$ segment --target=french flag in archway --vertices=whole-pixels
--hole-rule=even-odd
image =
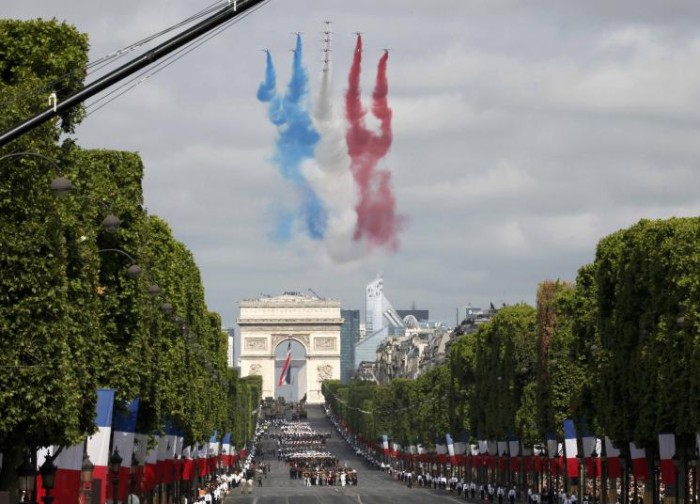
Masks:
[[[290,362],[291,364],[291,340],[289,340],[288,347],[286,357],[278,383],[278,387],[282,387],[285,383],[287,384],[291,384]]]

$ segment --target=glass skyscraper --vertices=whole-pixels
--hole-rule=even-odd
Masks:
[[[341,352],[340,358],[341,362],[341,382],[344,384],[349,384],[350,380],[354,374],[356,367],[354,356],[355,345],[359,341],[360,335],[360,310],[341,310],[341,316],[343,319],[343,324],[341,328],[341,334],[340,338]]]

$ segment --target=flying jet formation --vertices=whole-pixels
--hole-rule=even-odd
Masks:
[[[269,54],[269,48],[263,48],[259,49],[259,50]]]

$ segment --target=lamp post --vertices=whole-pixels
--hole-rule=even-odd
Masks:
[[[60,175],[51,181],[50,188],[56,196],[63,196],[68,194],[73,188],[72,184],[70,180]],[[7,159],[17,157],[33,157],[47,162],[54,166],[61,175],[62,171],[63,171],[56,161],[44,155],[32,152],[15,152],[0,157],[0,163]]]
[[[127,276],[131,279],[137,279],[141,275],[142,271],[141,267],[137,264],[135,259],[129,254],[121,249],[108,248],[98,250],[98,253],[114,252],[122,255],[128,258],[132,263],[127,270]]]
[[[84,500],[86,504],[88,501],[87,496],[91,494],[91,489],[94,466],[86,452],[84,452],[83,457],[81,469],[81,493],[85,496]]]
[[[577,456],[578,462],[578,483],[577,487],[578,501],[582,502],[583,498],[583,494],[585,490],[586,486],[585,481],[585,455],[580,452]]]
[[[112,478],[113,488],[112,502],[117,504],[118,500],[118,490],[119,476],[121,465],[123,460],[119,453],[118,448],[115,447],[114,451],[109,459],[109,467]]]
[[[597,466],[597,460],[598,454],[594,446],[591,454],[592,464],[592,504],[596,504],[596,488]]]
[[[53,462],[54,458],[48,455],[40,469],[40,473],[42,477],[42,485],[46,492],[45,496],[43,498],[44,504],[51,504],[54,498],[50,494],[54,487],[57,468]]]
[[[135,454],[133,452],[132,455],[130,470],[130,494],[136,494],[136,477],[138,469],[139,464]],[[126,504],[130,504],[129,502]]]
[[[679,485],[680,483],[679,478],[679,474],[680,458],[677,451],[672,458],[674,469],[675,480],[674,489],[674,496],[675,504],[679,504],[680,490]]]
[[[622,504],[627,504],[629,500],[629,465],[627,455],[628,457],[628,451],[624,450],[622,454],[620,461],[622,471],[621,496],[621,500]]]
[[[33,493],[35,488],[35,484],[37,473],[34,464],[32,464],[28,456],[26,456],[24,461],[17,470],[18,484],[19,490],[22,490],[22,502],[32,502]]]
[[[600,456],[601,462],[601,487],[600,485],[601,500],[602,504],[607,504],[608,496],[608,489],[609,483],[607,473],[607,457],[604,453]]]

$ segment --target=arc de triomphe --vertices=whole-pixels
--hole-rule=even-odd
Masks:
[[[340,333],[343,320],[340,313],[341,305],[339,301],[324,299],[295,292],[286,292],[280,296],[272,296],[241,300],[238,321],[241,343],[240,356],[241,376],[259,375],[263,377],[263,397],[275,397],[276,382],[275,367],[275,352],[278,345],[290,339],[297,341],[305,348],[306,364],[299,379],[299,398],[306,394],[308,404],[322,403],[321,382],[328,379],[340,379]]]

